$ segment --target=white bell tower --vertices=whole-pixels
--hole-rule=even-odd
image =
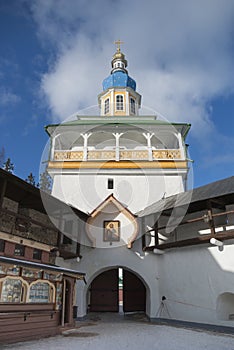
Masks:
[[[103,202],[108,196],[112,195],[134,214],[165,196],[170,196],[185,190],[188,170],[188,165],[186,152],[185,139],[190,128],[190,124],[165,122],[152,115],[144,116],[139,115],[139,110],[141,106],[141,95],[136,92],[136,82],[128,74],[125,56],[120,49],[121,41],[116,41],[117,49],[111,61],[112,69],[110,74],[103,82],[103,91],[98,97],[100,116],[77,116],[75,120],[56,125],[47,125],[46,130],[51,139],[51,149],[48,170],[53,179],[52,194],[61,200],[89,214]]]

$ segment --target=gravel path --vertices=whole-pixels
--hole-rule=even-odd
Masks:
[[[209,332],[195,331],[182,328],[178,328],[162,325],[157,325],[140,320],[128,320],[124,319],[119,321],[96,317],[80,324],[78,328],[64,332],[63,335],[41,340],[2,346],[4,350],[81,350],[122,350],[127,349],[142,350],[146,349],[169,350],[234,350],[234,336],[222,335]]]

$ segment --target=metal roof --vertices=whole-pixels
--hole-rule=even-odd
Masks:
[[[227,204],[234,203],[234,176],[228,178],[211,183],[188,191],[180,193],[158,201],[147,207],[143,210],[137,213],[138,216],[141,217],[164,211],[169,211],[176,207],[188,206],[188,211],[192,211],[206,209],[208,201],[217,201],[221,205]]]
[[[52,135],[56,128],[65,127],[72,127],[82,125],[91,125],[95,126],[100,125],[121,125],[119,124],[128,125],[135,125],[148,126],[152,125],[163,126],[170,125],[177,129],[181,132],[183,137],[187,137],[186,136],[192,124],[184,123],[172,123],[161,120],[156,119],[152,116],[140,116],[128,117],[124,116],[120,117],[112,116],[105,117],[95,116],[82,117],[77,116],[78,119],[59,124],[51,124],[44,127],[48,135]]]

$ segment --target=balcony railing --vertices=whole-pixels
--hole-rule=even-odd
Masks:
[[[58,237],[58,231],[51,222],[49,225],[47,221],[43,222],[34,219],[29,216],[23,215],[1,207],[0,212],[0,232],[6,233],[18,236],[49,245],[54,246],[52,245],[57,245]]]
[[[60,239],[61,232],[51,223],[38,221],[29,216],[20,214],[4,208],[0,208],[0,232],[9,234],[10,239],[11,235],[17,236],[48,245],[57,247],[60,254],[59,255],[65,259],[69,258],[73,258],[79,256],[80,245],[78,242],[74,245],[68,244],[63,244],[59,243]]]
[[[181,151],[178,149],[170,149],[154,150],[150,151],[146,150],[122,150],[120,149],[118,153],[114,150],[87,150],[87,161],[102,160],[116,160],[118,157],[118,160],[162,160],[177,159],[182,160]],[[66,150],[62,151],[57,149],[54,153],[53,161],[80,161],[84,160],[84,151],[68,151]],[[150,158],[150,153],[152,154],[151,159]]]

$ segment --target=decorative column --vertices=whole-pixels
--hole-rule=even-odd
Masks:
[[[125,96],[125,115],[128,115],[126,116],[130,115],[130,106],[129,93],[130,92],[126,91]]]
[[[58,134],[54,137],[52,137],[51,142],[50,156],[50,160],[54,161],[52,160],[54,160],[54,156],[56,149],[55,151],[55,146],[56,140],[59,136],[60,138],[60,134]]]
[[[88,157],[88,138],[93,134],[91,133],[84,133],[86,134],[81,133],[81,137],[82,136],[84,140],[83,153],[83,161],[87,161]]]
[[[146,138],[147,142],[148,153],[149,161],[153,161],[152,147],[151,143],[151,139],[154,135],[154,133],[150,134],[152,133],[143,133],[143,136]]]
[[[186,154],[184,144],[182,139],[182,135],[180,134],[176,135],[176,136],[178,139],[179,147],[181,154],[181,158],[184,159],[186,158]]]
[[[112,133],[116,140],[116,148],[115,152],[116,151],[115,153],[116,161],[119,161],[120,159],[120,154],[119,141],[120,137],[124,134],[122,133]]]
[[[112,115],[112,117],[115,113],[115,98],[114,91],[113,88],[110,94],[110,115]]]

